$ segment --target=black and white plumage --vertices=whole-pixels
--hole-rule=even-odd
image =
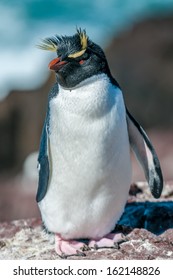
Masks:
[[[89,245],[112,246],[115,240],[115,236],[109,235],[122,214],[127,200],[131,179],[130,145],[142,166],[152,194],[157,198],[161,195],[163,184],[161,168],[155,151],[148,137],[143,129],[130,114],[125,106],[121,90],[118,84],[111,75],[106,58],[101,48],[88,38],[85,31],[78,30],[74,36],[64,37],[56,37],[45,39],[40,47],[44,49],[56,51],[58,56],[49,64],[49,68],[55,71],[57,80],[49,95],[47,113],[41,139],[39,157],[39,183],[37,195],[37,200],[45,227],[56,236],[56,250],[58,254],[72,255],[81,248],[82,242],[75,243],[70,241],[83,238],[90,239]]]

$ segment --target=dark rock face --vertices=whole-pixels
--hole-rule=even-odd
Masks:
[[[115,228],[115,231],[122,232],[125,237],[125,242],[120,243],[116,248],[108,249],[91,250],[85,252],[86,257],[72,256],[68,258],[72,259],[113,259],[117,260],[138,259],[148,260],[155,259],[173,259],[173,185],[172,183],[166,184],[162,195],[160,199],[156,200],[151,197],[148,187],[146,183],[137,183],[135,187],[133,185],[130,192],[129,199],[124,212],[118,224]],[[54,250],[54,246],[50,241],[48,235],[43,230],[40,219],[27,219],[9,222],[0,223],[0,260],[5,259],[59,259]],[[134,193],[134,189],[139,190]]]
[[[140,122],[146,127],[160,126],[165,127],[172,127],[173,123],[173,112],[172,108],[173,100],[173,40],[172,36],[173,32],[173,14],[172,16],[163,18],[153,18],[136,24],[129,30],[122,33],[117,37],[115,37],[107,48],[106,53],[113,76],[115,77],[120,84],[123,90],[128,108]]]
[[[9,94],[4,100],[0,102],[0,129],[1,133],[0,142],[0,174],[8,172],[14,173],[20,171],[24,160],[31,152],[38,150],[41,132],[45,115],[47,100],[48,93],[52,83],[53,85],[54,78],[55,77],[51,76],[45,85],[38,89],[30,91],[14,91]]]

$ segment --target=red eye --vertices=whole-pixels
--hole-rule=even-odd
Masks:
[[[78,62],[82,65],[84,62],[84,60],[81,60]]]

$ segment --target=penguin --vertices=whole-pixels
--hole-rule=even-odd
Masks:
[[[111,74],[106,57],[101,47],[92,41],[88,36],[85,30],[78,28],[75,34],[71,36],[55,36],[43,39],[38,48],[55,52],[57,57],[49,63],[49,69],[55,72],[56,80],[49,94],[48,99],[47,111],[41,137],[38,160],[39,180],[36,198],[44,227],[55,237],[55,249],[58,255],[62,257],[79,254],[90,248],[114,247],[116,243],[122,239],[122,234],[112,232],[121,216],[128,198],[129,190],[132,178],[132,172],[130,152],[131,147],[143,169],[152,194],[156,198],[160,197],[163,186],[163,177],[158,157],[147,134],[130,113],[125,105],[121,89],[118,83]]]

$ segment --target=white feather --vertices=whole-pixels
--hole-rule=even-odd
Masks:
[[[95,238],[103,236],[111,231],[122,214],[128,195],[131,179],[131,166],[125,107],[121,91],[110,83],[108,77],[104,74],[100,74],[92,77],[84,81],[76,88],[72,90],[64,89],[60,87],[59,93],[50,103],[50,110],[51,114],[50,123],[50,148],[52,172],[48,190],[46,196],[39,204],[43,220],[46,226],[50,231],[58,233],[64,238],[70,239],[75,238]]]

